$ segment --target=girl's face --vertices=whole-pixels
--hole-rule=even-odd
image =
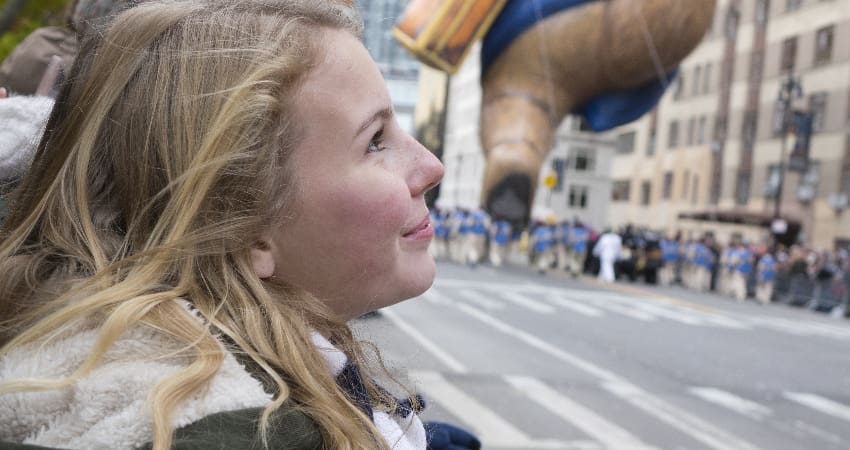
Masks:
[[[261,277],[270,275],[308,291],[328,302],[332,311],[344,320],[422,294],[433,282],[435,265],[427,250],[433,234],[424,197],[425,192],[436,185],[443,176],[443,166],[435,156],[401,129],[394,119],[391,101],[381,74],[360,42],[346,31],[327,30],[324,39],[324,54],[295,97],[295,118],[304,126],[304,137],[291,158],[296,179],[295,212],[270,230],[266,240],[268,247],[265,261],[255,255],[255,264]]]

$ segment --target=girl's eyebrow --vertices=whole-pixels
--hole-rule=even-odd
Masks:
[[[362,133],[364,131],[373,123],[378,120],[386,120],[392,117],[394,113],[393,112],[392,106],[387,106],[377,111],[373,114],[358,127],[355,137]]]

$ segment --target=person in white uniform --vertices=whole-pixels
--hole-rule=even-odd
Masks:
[[[594,247],[593,254],[599,258],[600,262],[600,270],[597,279],[608,282],[614,282],[616,277],[614,266],[622,251],[622,240],[620,236],[612,231],[611,228],[607,228],[605,232],[599,239]]]

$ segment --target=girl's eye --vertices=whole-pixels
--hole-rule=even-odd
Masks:
[[[367,150],[367,153],[373,153],[383,151],[386,147],[383,146],[383,136],[384,130],[382,127],[372,138],[369,143]]]

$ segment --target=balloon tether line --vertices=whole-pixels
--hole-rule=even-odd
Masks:
[[[665,72],[651,34],[649,31],[647,22],[639,5],[636,6],[636,7],[643,36],[653,62],[658,77],[665,89],[669,86],[669,80]]]
[[[539,43],[539,49],[542,62],[547,93],[547,98],[549,118],[550,122],[554,124],[557,114],[554,97],[554,93],[551,73],[551,69],[546,41],[544,26],[540,25],[543,19],[542,15],[542,11],[539,0],[533,0],[535,9],[536,21],[538,25]]]

